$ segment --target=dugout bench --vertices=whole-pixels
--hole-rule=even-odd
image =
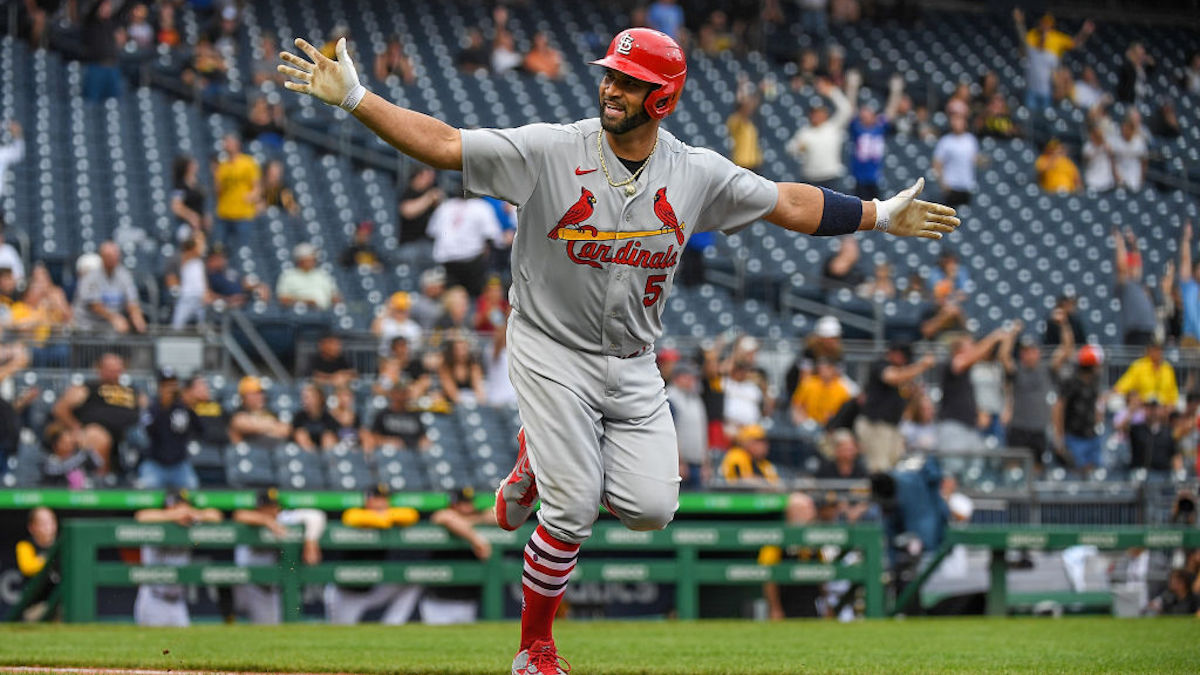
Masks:
[[[512,533],[496,528],[480,528],[495,548],[489,561],[415,562],[326,562],[311,566],[300,564],[301,529],[293,527],[282,541],[264,529],[233,523],[197,525],[147,524],[115,519],[89,520],[74,519],[64,522],[58,548],[63,579],[61,593],[64,619],[69,622],[95,622],[97,587],[179,583],[224,586],[250,583],[280,586],[284,621],[299,620],[301,589],[306,584],[335,583],[354,587],[390,582],[428,585],[478,585],[482,588],[481,619],[502,619],[504,586],[519,581],[523,567],[520,553],[533,530],[532,524]],[[697,619],[701,585],[758,585],[769,581],[806,584],[841,579],[863,584],[867,617],[884,617],[883,543],[881,530],[875,525],[791,527],[746,523],[674,523],[664,531],[634,532],[616,523],[598,523],[572,578],[579,581],[672,583],[676,590],[676,611],[680,619]],[[146,566],[96,561],[99,549],[151,546],[229,549],[239,544],[280,549],[279,565],[241,567],[230,564],[193,564],[182,566]],[[467,545],[437,526],[421,525],[395,530],[354,529],[331,523],[321,542],[322,550],[467,550]],[[754,553],[764,546],[834,546],[860,555],[824,564],[786,562],[771,566],[758,565]],[[671,557],[636,558],[636,552],[667,554]],[[605,559],[604,552],[619,552],[626,557]],[[735,553],[727,560],[709,554]]]

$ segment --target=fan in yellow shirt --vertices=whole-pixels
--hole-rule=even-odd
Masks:
[[[1051,139],[1047,144],[1043,152],[1037,159],[1035,163],[1035,169],[1038,175],[1039,184],[1043,190],[1053,193],[1065,193],[1076,192],[1082,188],[1082,182],[1078,167],[1067,155],[1064,147],[1058,139]]]
[[[759,143],[758,131],[752,119],[755,110],[758,104],[757,96],[751,95],[744,95],[739,98],[738,108],[730,116],[727,120],[727,130],[732,142],[732,149],[730,158],[733,163],[748,169],[755,169],[763,163],[763,153]]]
[[[249,244],[249,226],[262,208],[261,168],[253,157],[242,152],[240,139],[235,134],[228,134],[222,139],[225,158],[214,167],[214,178],[216,197],[216,239],[230,247]]]
[[[408,527],[419,521],[419,513],[411,507],[390,507],[390,492],[385,484],[380,483],[366,493],[363,507],[350,508],[343,513],[342,520],[343,524],[349,527],[377,529],[389,529],[393,527]]]
[[[756,484],[775,485],[780,481],[773,463],[766,459],[769,449],[764,428],[756,424],[745,426],[739,431],[734,445],[727,451],[720,468],[720,473],[728,483],[750,485]]]
[[[810,419],[823,426],[841,407],[856,394],[851,385],[841,374],[832,360],[822,358],[817,360],[814,371],[803,376],[799,382],[792,396],[792,409],[793,417],[798,423]]]

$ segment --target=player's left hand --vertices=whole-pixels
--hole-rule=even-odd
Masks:
[[[953,232],[960,224],[954,209],[947,206],[915,199],[924,188],[924,178],[919,178],[914,185],[885,201],[875,200],[877,211],[876,229],[901,237],[920,237],[934,239],[941,239],[943,235]]]
[[[361,99],[364,92],[354,65],[347,51],[345,38],[340,38],[336,45],[337,62],[326,58],[318,49],[302,38],[296,38],[294,44],[310,58],[311,62],[289,52],[280,52],[280,58],[291,65],[278,65],[277,70],[291,79],[283,84],[287,89],[311,95],[328,104],[351,110]]]

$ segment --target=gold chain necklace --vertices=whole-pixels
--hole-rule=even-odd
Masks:
[[[598,135],[598,139],[597,146],[601,168],[610,186],[615,188],[619,187],[623,187],[627,196],[633,196],[637,189],[635,182],[648,164],[649,160],[653,155],[657,147],[658,142],[658,138],[657,134],[651,150],[642,164],[628,179],[620,182],[614,182],[610,175],[605,162],[602,145],[602,141],[604,134],[603,128]]]

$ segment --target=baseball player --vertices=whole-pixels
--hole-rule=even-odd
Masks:
[[[134,607],[135,622],[141,626],[187,627],[191,624],[184,586],[179,584],[139,585]],[[175,523],[185,527],[201,522],[213,523],[222,521],[222,514],[216,508],[198,509],[190,505],[187,490],[167,491],[162,509],[143,509],[134,513],[135,521],[142,523]],[[143,546],[141,550],[141,564],[147,566],[183,566],[191,563],[191,547],[165,547]]]
[[[255,509],[238,509],[233,514],[233,521],[243,524],[267,528],[278,538],[283,539],[287,536],[286,526],[302,525],[304,529],[301,557],[305,565],[316,565],[322,560],[319,542],[326,528],[327,518],[323,511],[309,508],[281,509],[277,488],[269,488],[257,492]],[[280,624],[282,616],[281,594],[278,587],[254,584],[245,584],[233,588],[233,606],[236,613],[245,615],[253,624]],[[279,550],[273,547],[257,548],[246,545],[238,545],[234,551],[234,562],[240,566],[274,566],[279,564]]]
[[[552,636],[552,621],[583,541],[587,539],[601,502],[631,530],[662,529],[671,519],[677,504],[679,478],[675,434],[652,345],[661,332],[661,312],[687,238],[698,231],[734,232],[761,218],[790,230],[822,237],[873,229],[897,235],[937,239],[959,226],[951,208],[916,200],[924,180],[886,201],[867,201],[804,184],[775,183],[736,166],[713,151],[688,146],[659,126],[677,105],[687,74],[683,51],[668,35],[637,27],[616,34],[604,58],[592,63],[604,69],[598,90],[599,117],[565,125],[533,124],[513,129],[460,130],[421,113],[396,106],[364,89],[342,39],[337,44],[335,62],[301,38],[294,43],[309,59],[284,51],[279,70],[290,79],[284,86],[343,108],[401,152],[435,168],[462,170],[465,190],[506,200],[518,208],[518,233],[513,244],[509,368],[523,422],[517,464],[498,490],[496,514],[499,525],[514,530],[530,516],[540,495],[539,523],[525,551],[521,642],[511,670],[514,675],[564,674]]]

